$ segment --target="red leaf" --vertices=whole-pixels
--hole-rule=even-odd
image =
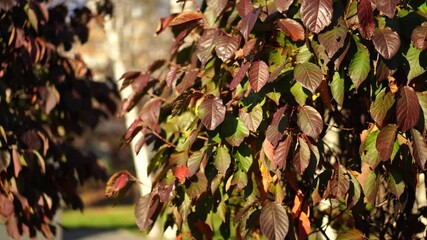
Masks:
[[[224,62],[231,58],[235,53],[239,47],[240,46],[241,38],[239,35],[230,36],[228,35],[224,35],[217,37],[215,40],[216,44],[215,51],[218,57]]]
[[[201,116],[201,120],[204,126],[209,130],[213,130],[220,124],[224,121],[225,116],[226,108],[223,104],[222,100],[218,97],[214,97],[213,95],[208,95],[203,101],[199,107],[198,111],[200,116]]]
[[[294,69],[294,78],[304,87],[309,90],[314,94],[317,88],[320,84],[323,78],[323,75],[321,70],[316,64],[309,62],[305,62],[307,63],[297,64]]]
[[[279,143],[277,147],[274,152],[273,161],[278,167],[278,168],[282,169],[286,168],[286,161],[289,151],[290,147],[292,143],[292,138],[291,136],[287,136],[285,140]]]
[[[281,19],[276,23],[279,28],[288,36],[290,36],[293,41],[303,41],[305,38],[305,34],[304,29],[300,23],[292,19],[286,18],[288,19]]]
[[[267,139],[265,139],[263,143],[263,150],[265,154],[268,158],[268,159],[273,160],[274,158],[274,145]]]
[[[164,18],[160,18],[160,21],[156,30],[156,35],[157,35],[164,31],[169,25],[170,21],[176,17],[175,15],[170,15],[172,16],[168,16]]]
[[[268,202],[261,208],[260,220],[260,224],[261,232],[269,239],[284,239],[288,232],[289,228],[289,219],[286,210],[278,203],[272,202]]]
[[[373,41],[375,48],[384,58],[389,59],[390,59],[396,54],[399,49],[401,44],[399,35],[388,27],[383,28],[385,29],[377,29],[373,37]]]
[[[269,77],[269,73],[267,64],[264,61],[260,60],[253,63],[252,64],[249,70],[249,81],[252,88],[255,92],[259,92],[263,86],[267,83]]]
[[[279,12],[282,12],[287,11],[292,4],[294,0],[276,0],[274,1],[275,5],[275,6]]]
[[[298,137],[298,140],[299,146],[295,152],[293,160],[294,166],[296,169],[298,174],[302,175],[307,167],[308,167],[310,160],[310,150],[308,145],[305,141],[305,140],[300,137]]]
[[[250,66],[250,62],[245,62],[240,68],[239,70],[233,78],[230,84],[230,90],[234,90],[238,84],[242,81],[246,74],[246,73]]]
[[[189,12],[184,12],[180,14],[170,21],[169,26],[173,26],[186,23],[197,20],[202,19],[203,19],[204,15],[202,13],[191,11],[187,11]]]
[[[333,0],[302,0],[300,12],[301,12],[301,18],[304,24],[310,31],[314,33],[318,33],[331,23],[333,12]]]
[[[132,184],[136,181],[138,182],[140,181],[133,176],[127,171],[121,171],[112,175],[108,181],[106,187],[105,195],[108,197],[114,197],[118,195],[121,190],[125,189],[126,185],[131,184]]]
[[[420,107],[419,103],[418,98],[415,92],[412,88],[408,86],[404,86],[400,91],[401,97],[397,100],[397,121],[398,125],[402,132],[405,132],[415,126],[419,119],[420,111]]]
[[[212,52],[214,45],[215,39],[218,35],[218,30],[216,29],[204,29],[203,34],[197,43],[197,48],[196,52],[197,56],[203,65],[205,65],[212,56]]]
[[[193,69],[188,70],[185,75],[181,82],[177,85],[176,89],[179,94],[180,92],[180,94],[186,90],[190,87],[193,86],[198,76],[196,75],[200,72],[199,71],[198,69],[191,68]]]
[[[181,184],[185,182],[186,178],[190,176],[187,166],[177,166],[175,170],[174,175],[179,181]]]
[[[254,10],[252,3],[250,0],[240,0],[236,5],[237,10],[239,14],[239,15],[242,19],[247,15]]]
[[[14,206],[12,201],[4,195],[0,193],[0,215],[6,218],[14,213]]]
[[[419,26],[416,27],[413,31],[411,35],[411,38],[412,42],[417,49],[421,50],[425,50],[427,47],[427,24],[424,23],[423,25]]]
[[[392,153],[393,149],[393,145],[395,141],[397,130],[397,126],[393,124],[388,124],[388,125],[384,127],[378,135],[376,141],[376,147],[379,153],[380,153],[381,159],[383,161],[385,161],[389,159]]]
[[[375,30],[375,25],[373,11],[370,0],[360,0],[357,7],[357,13],[359,21],[359,31],[362,37],[369,40],[372,36]]]
[[[258,18],[259,12],[260,14],[260,9],[255,9],[249,13],[244,17],[243,18],[239,29],[245,40],[248,41],[249,35],[251,32]]]
[[[298,109],[297,119],[297,123],[302,132],[308,136],[313,137],[311,138],[317,139],[320,133],[322,132],[323,128],[323,121],[321,116],[316,109],[310,106],[304,105],[306,106],[300,106]]]
[[[394,17],[396,11],[396,7],[399,2],[399,0],[379,0],[377,1],[376,2],[376,8],[387,16],[387,17],[392,18]]]

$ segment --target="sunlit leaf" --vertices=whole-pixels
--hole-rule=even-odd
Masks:
[[[189,88],[194,85],[196,80],[198,76],[197,75],[199,71],[198,69],[191,69],[186,72],[184,77],[181,81],[176,87],[177,92],[181,94],[182,93]]]
[[[389,172],[388,177],[389,175],[389,182],[388,180],[390,192],[391,191],[397,198],[401,198],[400,197],[404,191],[405,187],[405,184],[402,176],[397,169],[393,169]]]
[[[291,136],[287,136],[285,140],[279,143],[274,152],[273,158],[272,159],[274,163],[279,167],[277,168],[284,169],[286,166],[286,162],[291,144],[292,144],[292,138]]]
[[[217,17],[219,17],[221,15],[228,5],[228,1],[226,0],[206,0],[207,5],[215,11]]]
[[[412,43],[417,49],[421,50],[425,50],[427,47],[427,25],[420,25],[422,26],[417,26],[413,31],[411,35],[411,39]]]
[[[255,92],[259,92],[263,86],[267,83],[269,76],[268,66],[267,65],[264,61],[260,60],[260,61],[253,62],[249,69],[249,81],[252,88]]]
[[[308,136],[312,137],[316,140],[321,132],[322,132],[323,128],[323,121],[321,116],[316,109],[310,106],[306,105],[304,106],[300,106],[298,109],[297,119],[297,123],[302,132]]]
[[[174,177],[178,179],[180,183],[184,183],[186,179],[186,178],[190,176],[187,166],[179,166],[178,168],[177,166],[174,172]]]
[[[408,82],[409,84],[411,80],[425,72],[425,70],[420,64],[420,57],[421,51],[413,46],[411,44],[405,56],[409,64],[409,69],[407,77],[408,78]]]
[[[364,184],[364,190],[365,196],[367,200],[370,204],[374,206],[375,205],[376,197],[378,192],[379,186],[380,185],[378,179],[377,174],[373,171],[371,171],[368,175]]]
[[[314,33],[318,33],[331,23],[333,12],[333,0],[302,0],[300,12],[301,12],[301,18],[304,24],[310,31]]]
[[[329,182],[330,192],[332,196],[337,198],[341,197],[345,197],[349,189],[350,185],[350,179],[348,175],[347,171],[343,166],[339,164],[335,164],[334,167],[334,172]]]
[[[289,228],[289,219],[286,210],[278,203],[272,202],[268,202],[262,207],[260,217],[260,222],[261,232],[270,240],[275,240],[284,239],[288,232]]]
[[[249,134],[249,130],[245,125],[240,118],[233,118],[229,119],[226,119],[226,121],[224,121],[224,128],[234,132],[230,135],[225,137],[225,140],[231,145],[236,147],[240,145]]]
[[[308,145],[305,141],[305,140],[300,137],[298,137],[298,142],[299,144],[296,151],[295,151],[293,159],[294,166],[296,169],[298,174],[302,175],[305,170],[308,166],[310,161],[310,150]]]
[[[124,171],[117,172],[111,176],[106,185],[105,195],[108,197],[116,197],[122,189],[124,191],[127,185],[131,185],[136,182],[140,181],[133,176],[129,173],[130,172],[124,170]]]
[[[373,40],[374,46],[377,51],[386,59],[390,59],[396,54],[400,47],[401,41],[400,43],[400,38],[397,32],[394,32],[391,28],[387,27],[383,28],[385,29],[378,29],[376,30],[372,40]]]
[[[396,107],[397,115],[397,121],[398,125],[402,132],[405,132],[415,126],[419,119],[420,113],[420,107],[418,99],[416,93],[411,87],[405,86],[400,89],[400,98],[398,98]]]
[[[354,56],[353,57],[350,64],[348,72],[351,79],[356,89],[361,85],[361,83],[365,81],[371,69],[370,62],[370,57],[369,50],[363,45],[358,43],[357,46],[357,50],[358,50]]]
[[[288,18],[286,19],[281,19],[276,23],[279,28],[288,36],[290,36],[293,41],[303,41],[305,38],[305,33],[304,29],[300,23],[295,20]]]
[[[169,26],[173,26],[186,23],[197,20],[202,19],[204,17],[202,13],[192,11],[188,11],[180,14],[174,18],[170,21]]]
[[[201,104],[198,109],[199,114],[201,118],[203,125],[209,130],[213,130],[220,124],[224,121],[226,109],[222,101],[223,100],[218,97],[214,97],[213,95],[209,95],[211,96],[206,97]]]
[[[240,1],[236,4],[236,8],[238,11],[239,15],[242,19],[246,16],[251,12],[255,9],[254,8],[252,4],[251,0],[238,0]]]
[[[333,29],[322,33],[318,35],[318,37],[320,44],[324,46],[329,58],[332,58],[338,50],[344,46],[345,41],[348,31],[347,27],[346,27],[344,22],[341,20]]]
[[[197,43],[197,48],[196,52],[197,56],[203,65],[205,65],[212,56],[212,52],[214,48],[215,39],[218,35],[218,30],[216,29],[204,29],[203,34]]]
[[[219,58],[224,62],[231,58],[235,53],[239,47],[241,41],[241,37],[238,35],[230,36],[225,34],[215,38],[215,44],[216,42],[215,51],[216,53]]]
[[[323,78],[323,75],[321,69],[315,64],[308,62],[304,63],[295,65],[294,74],[294,78],[304,87],[309,90],[314,94],[317,88],[320,84]]]
[[[359,24],[358,28],[360,33],[362,37],[369,40],[372,36],[374,34],[375,28],[374,16],[373,11],[370,0],[361,0],[358,2],[357,9],[357,15],[359,20]]]
[[[376,147],[381,156],[381,160],[385,161],[389,159],[392,153],[395,140],[396,139],[397,127],[395,124],[389,124],[384,127],[378,135],[376,141]]]
[[[339,72],[335,72],[333,76],[333,79],[331,83],[330,82],[331,92],[333,97],[338,104],[338,105],[343,106],[344,98],[344,79],[341,77]]]
[[[258,104],[254,106],[250,112],[246,112],[249,110],[246,108],[241,108],[239,111],[239,117],[243,122],[248,129],[253,132],[256,132],[263,119],[263,114],[262,105]]]
[[[234,90],[236,87],[243,79],[246,75],[247,71],[251,65],[250,62],[246,62],[244,63],[243,63],[239,70],[233,78],[230,84],[230,90]]]
[[[306,93],[304,91],[302,86],[299,82],[295,82],[295,83],[291,88],[290,90],[295,99],[298,104],[302,106],[305,105],[307,97],[308,97]]]
[[[240,31],[242,34],[245,40],[248,41],[249,37],[249,35],[251,32],[258,18],[259,12],[260,14],[260,9],[255,9],[249,13],[243,18],[241,23],[240,26]]]
[[[190,185],[186,190],[186,192],[191,199],[195,199],[200,197],[200,195],[207,191],[207,188],[208,184],[207,179],[204,173],[200,171],[196,174],[197,178],[197,181],[193,182],[192,181]]]
[[[370,111],[372,119],[380,126],[383,126],[383,122],[386,116],[388,111],[393,105],[395,101],[394,97],[390,91],[386,93],[386,89],[384,89],[380,91],[380,92],[376,97],[375,101],[371,104]]]
[[[275,6],[278,11],[281,12],[287,11],[292,3],[293,3],[294,0],[274,0]]]
[[[214,160],[214,164],[219,173],[225,174],[229,167],[231,163],[231,159],[228,148],[226,146],[222,145],[217,148],[216,153]]]
[[[365,155],[364,153],[363,161],[370,165],[372,169],[375,169],[381,160],[381,156],[376,147],[377,138],[379,133],[379,130],[369,133],[364,143],[364,151],[366,151]]]
[[[427,95],[423,95],[422,93],[417,92],[417,96],[419,100],[419,103],[423,112],[424,120],[424,128],[427,129]]]
[[[134,215],[135,213],[136,222],[140,231],[145,231],[149,229],[153,222],[151,218],[156,210],[156,209],[158,205],[159,201],[155,199],[152,198],[154,197],[150,194],[139,198],[135,206]]]
[[[253,160],[252,154],[251,153],[249,149],[246,145],[241,145],[236,151],[234,155],[234,157],[240,170],[246,173],[248,172],[250,167],[251,167]]]

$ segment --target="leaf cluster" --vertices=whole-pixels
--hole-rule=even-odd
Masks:
[[[359,239],[374,236],[381,238],[411,238],[423,229],[418,217],[425,214],[425,209],[414,207],[417,175],[426,171],[427,153],[426,134],[427,130],[426,31],[427,4],[422,1],[390,1],[274,0],[235,0],[204,1],[200,6],[162,19],[158,33],[169,27],[175,35],[169,60],[150,66],[146,72],[133,75],[123,74],[124,83],[131,83],[134,91],[130,98],[124,101],[122,109],[128,110],[144,94],[146,102],[137,121],[138,128],[129,128],[123,142],[129,142],[141,130],[140,145],[153,143],[157,152],[150,161],[148,170],[154,177],[152,193],[143,197],[137,205],[136,218],[142,232],[149,229],[160,214],[165,214],[177,224],[180,237],[211,238],[214,234],[241,239],[261,234],[270,239],[303,239],[313,233],[324,233],[325,227],[331,226],[339,232],[342,239],[350,235]],[[405,229],[406,221],[411,221],[417,228]],[[323,215],[328,215],[330,220],[326,226],[322,224]],[[215,218],[221,218],[221,225],[215,225]],[[326,210],[319,203],[331,205]]]

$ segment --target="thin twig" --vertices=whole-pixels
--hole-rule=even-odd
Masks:
[[[350,128],[340,127],[339,126],[327,123],[325,123],[326,125],[332,128],[335,128],[346,131],[354,131],[354,128]]]

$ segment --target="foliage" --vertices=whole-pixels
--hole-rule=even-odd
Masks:
[[[37,229],[50,239],[55,232],[51,220],[62,202],[74,209],[82,209],[83,205],[76,191],[78,186],[90,178],[107,180],[105,169],[93,153],[84,153],[72,145],[73,139],[89,127],[94,128],[100,120],[115,112],[114,84],[93,81],[90,71],[78,56],[74,56],[68,51],[78,39],[83,44],[88,38],[88,22],[93,17],[111,14],[111,4],[107,1],[98,4],[98,15],[94,15],[88,8],[81,6],[70,10],[63,4],[52,4],[47,1],[6,1],[0,2],[0,181],[0,215],[6,226],[8,234],[16,240],[24,233],[34,238]]]
[[[134,126],[126,132],[123,143],[130,142],[140,130],[143,134],[138,144],[153,144],[157,152],[150,160],[148,170],[154,180],[151,194],[141,197],[136,206],[136,219],[141,231],[149,230],[158,216],[165,214],[177,225],[179,237],[210,238],[217,231],[211,221],[215,215],[223,219],[219,231],[225,239],[234,236],[243,239],[261,234],[271,239],[303,239],[314,233],[322,234],[327,226],[334,228],[342,240],[351,235],[355,240],[370,237],[401,239],[411,239],[426,228],[419,220],[427,211],[417,205],[415,196],[418,174],[426,172],[427,93],[426,48],[427,5],[424,1],[318,0],[252,0],[226,1],[204,1],[201,6],[162,19],[158,33],[170,27],[175,36],[169,61],[157,61],[140,74],[123,74],[124,84],[133,88],[133,94],[123,102],[122,109],[125,113],[141,99],[146,102]],[[319,202],[330,203],[330,208],[319,207]],[[322,226],[324,216],[329,222]]]

